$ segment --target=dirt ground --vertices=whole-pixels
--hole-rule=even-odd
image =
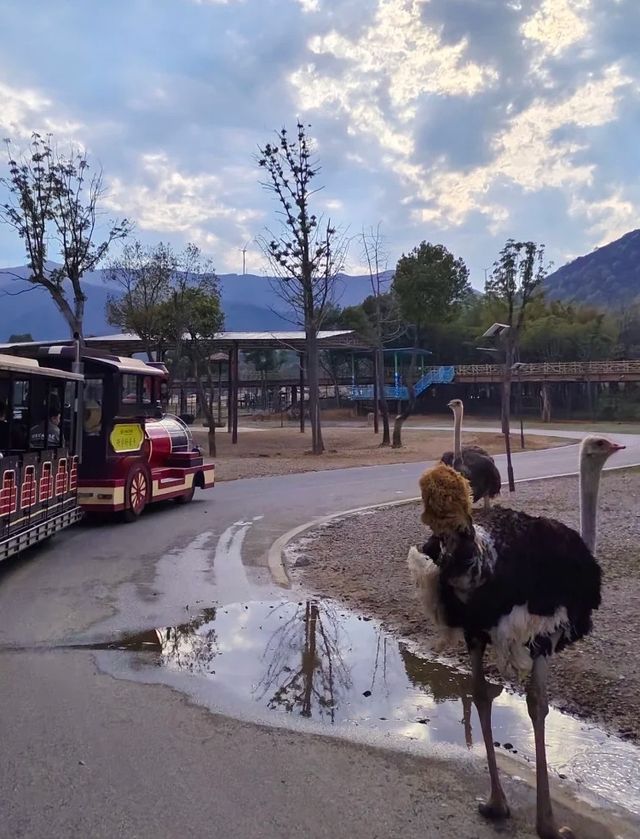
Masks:
[[[637,703],[640,685],[640,469],[604,473],[602,483],[597,553],[604,572],[603,603],[595,614],[593,634],[560,654],[553,662],[550,690],[554,706],[593,720],[627,738],[640,742],[640,716]],[[358,611],[381,619],[388,629],[396,631],[429,649],[431,628],[422,615],[409,580],[406,558],[409,545],[423,543],[428,532],[419,520],[420,508],[415,504],[387,508],[343,519],[317,530],[305,533],[303,541],[293,545],[289,555],[298,567],[289,569],[293,580],[320,595],[339,599]],[[554,517],[574,527],[578,527],[578,489],[576,477],[519,484],[516,497],[503,496],[502,503],[534,514]],[[450,651],[467,664],[463,648]]]
[[[435,459],[452,446],[451,433],[422,430],[404,430],[402,449],[379,448],[380,435],[375,436],[371,427],[324,427],[323,434],[326,451],[320,458],[310,453],[310,432],[301,435],[297,427],[274,428],[270,427],[256,428],[252,427],[239,431],[237,445],[232,445],[230,435],[223,429],[217,431],[216,480],[221,481],[359,466],[382,465]],[[464,433],[464,444],[482,445],[491,453],[504,452],[504,438],[498,433]],[[526,445],[530,450],[569,444],[571,440],[531,435],[526,435]],[[192,428],[195,443],[207,451],[207,430]],[[512,434],[512,445],[514,452],[520,450],[520,437]]]

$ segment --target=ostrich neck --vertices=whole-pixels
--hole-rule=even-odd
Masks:
[[[461,457],[462,452],[461,441],[462,412],[462,410],[455,412],[454,431],[454,457],[457,458]]]
[[[595,550],[597,531],[597,508],[601,470],[599,465],[595,467],[583,460],[580,472],[580,532],[583,540],[593,554]]]

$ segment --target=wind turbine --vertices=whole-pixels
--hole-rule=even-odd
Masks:
[[[249,243],[249,241],[248,241],[244,244],[243,248],[240,249],[242,253],[242,274],[246,276],[246,257],[247,247]]]

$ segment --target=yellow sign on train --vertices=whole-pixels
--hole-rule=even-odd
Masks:
[[[136,423],[116,424],[110,435],[110,442],[114,451],[119,453],[139,451],[144,441],[144,432],[142,426]]]

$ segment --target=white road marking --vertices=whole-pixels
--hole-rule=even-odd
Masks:
[[[261,520],[264,516],[255,516],[247,520],[242,519],[235,522],[231,525],[220,535],[215,551],[213,565],[214,579],[219,599],[243,600],[250,599],[251,586],[247,575],[246,568],[242,560],[242,546],[246,536],[254,522]]]

